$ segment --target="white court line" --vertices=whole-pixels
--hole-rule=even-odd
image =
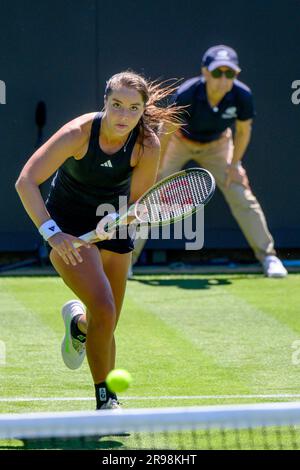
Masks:
[[[210,395],[188,396],[139,396],[121,397],[121,400],[134,400],[138,401],[157,400],[204,400],[227,399],[254,399],[259,398],[264,399],[268,399],[275,398],[273,399],[290,398],[300,398],[300,394],[259,394],[255,395]],[[85,401],[90,401],[95,399],[91,397],[22,397],[15,397],[13,398],[0,398],[0,402],[33,402],[37,401],[44,402]]]

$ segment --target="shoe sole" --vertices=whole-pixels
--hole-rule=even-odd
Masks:
[[[79,305],[84,309],[83,305],[80,301],[76,301],[72,300],[63,305],[61,313],[64,323],[65,329],[65,333],[61,346],[61,352],[64,364],[69,368],[69,369],[74,370],[78,369],[81,365],[84,359],[85,355],[84,354],[82,360],[79,365],[75,364],[75,367],[73,363],[68,362],[68,360],[65,355],[65,353],[70,353],[71,347],[73,348],[73,346],[71,346],[72,338],[71,340],[70,328],[70,324],[72,320],[73,316],[68,315],[68,306],[71,304],[77,303]]]

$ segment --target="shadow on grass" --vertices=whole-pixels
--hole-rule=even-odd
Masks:
[[[178,274],[179,275],[172,274],[162,275],[164,274],[151,275],[151,279],[148,279],[149,275],[140,275],[134,276],[128,280],[134,282],[138,282],[146,285],[153,286],[170,287],[174,286],[179,288],[188,290],[199,289],[208,289],[220,286],[227,286],[237,282],[237,281],[246,279],[254,281],[258,279],[262,279],[269,280],[260,273],[246,273],[244,274],[240,273],[236,274],[232,273],[227,279],[223,274],[221,278],[216,275],[211,275],[207,278],[198,278],[199,274],[188,274],[190,275]],[[168,276],[178,276],[171,279]],[[187,278],[182,279],[183,275]]]
[[[133,280],[142,284],[150,286],[171,287],[177,287],[181,289],[191,290],[208,289],[219,286],[223,286],[232,285],[232,279],[217,278],[217,277],[206,279],[195,279],[191,278],[185,279],[165,279],[158,277],[159,278],[146,279],[134,278]]]
[[[5,445],[0,445],[0,450],[63,450],[110,450],[126,448],[126,444],[117,439],[115,440],[111,438],[109,440],[105,437],[100,437],[95,437],[87,438],[61,439],[57,438],[20,440],[24,445]]]

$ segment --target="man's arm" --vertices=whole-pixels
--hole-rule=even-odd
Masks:
[[[249,182],[246,173],[245,169],[241,166],[241,162],[250,141],[251,136],[252,124],[252,119],[244,121],[236,120],[236,130],[234,138],[234,147],[233,156],[232,160],[227,169],[227,176],[225,184],[227,188],[233,182],[238,183],[242,185],[247,188],[249,188]]]
[[[244,121],[236,120],[236,129],[234,137],[234,149],[233,156],[231,164],[237,166],[241,161],[244,155],[250,141],[252,128],[252,119]]]

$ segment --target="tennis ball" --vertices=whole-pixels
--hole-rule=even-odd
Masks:
[[[123,369],[115,369],[111,371],[110,371],[106,379],[106,383],[111,392],[118,393],[126,390],[129,386],[132,380],[132,378],[129,372]]]

